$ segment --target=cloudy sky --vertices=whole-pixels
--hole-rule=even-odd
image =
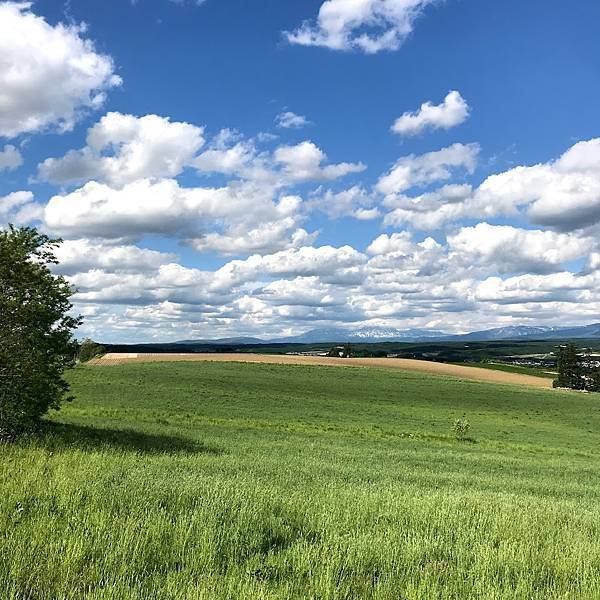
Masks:
[[[109,2],[38,0],[34,2],[0,2],[0,223],[31,224],[63,240],[60,270],[77,287],[76,310],[85,316],[84,334],[103,341],[171,340],[234,335],[285,336],[321,326],[364,326],[425,327],[457,332],[514,324],[539,325],[583,324],[600,320],[600,36],[600,3],[596,0],[304,0],[116,0]]]

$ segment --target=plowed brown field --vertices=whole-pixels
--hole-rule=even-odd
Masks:
[[[100,358],[92,360],[87,364],[100,365],[110,365],[140,362],[204,361],[261,363],[295,365],[318,365],[342,367],[365,367],[384,368],[451,376],[465,379],[492,383],[521,385],[539,388],[552,388],[552,380],[545,378],[474,367],[407,359],[389,358],[362,358],[346,359],[327,357],[286,355],[242,354],[210,354],[123,354],[109,353]]]

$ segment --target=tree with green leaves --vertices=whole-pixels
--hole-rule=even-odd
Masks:
[[[554,383],[554,387],[559,387],[575,389],[584,389],[586,381],[583,372],[579,350],[576,344],[572,343],[567,343],[559,347],[558,354],[558,376]]]
[[[592,392],[600,392],[600,370],[596,369],[592,371],[592,372],[588,380],[588,384],[587,389]]]
[[[68,385],[63,376],[65,369],[73,364],[78,345],[73,338],[73,333],[81,319],[70,315],[73,290],[65,279],[52,273],[50,266],[58,262],[53,251],[61,241],[51,239],[32,228],[16,228],[10,225],[8,229],[0,230],[0,438],[10,438],[34,428],[49,409],[58,409],[63,400],[68,400]]]
[[[101,345],[88,338],[85,338],[79,347],[77,357],[80,362],[87,362],[106,353],[106,349]]]

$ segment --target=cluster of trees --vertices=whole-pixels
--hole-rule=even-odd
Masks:
[[[554,387],[558,387],[597,392],[600,392],[600,368],[597,367],[598,362],[587,352],[579,349],[577,345],[573,343],[569,343],[561,346],[558,351],[558,376],[554,383]]]
[[[0,230],[0,439],[12,438],[37,426],[42,416],[51,408],[59,408],[62,401],[69,399],[69,387],[63,376],[65,369],[75,363],[79,346],[72,336],[81,319],[71,314],[72,307],[70,300],[73,290],[64,278],[53,274],[50,267],[57,262],[54,251],[60,241],[51,239],[32,228],[15,228],[10,225],[8,229]]]
[[[106,353],[106,349],[101,345],[86,337],[80,345],[78,351],[77,356],[78,362],[87,362],[92,359],[103,355]]]
[[[328,356],[332,357],[347,358],[352,358],[354,355],[352,347],[348,342],[342,346],[335,346],[330,349]]]

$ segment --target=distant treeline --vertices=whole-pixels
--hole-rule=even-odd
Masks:
[[[542,366],[556,366],[556,354],[558,341],[505,341],[461,342],[433,342],[413,343],[391,342],[369,343],[352,343],[352,356],[377,357],[394,355],[398,357],[441,362],[480,362],[492,360],[506,360],[512,357],[531,355],[546,355]],[[281,354],[303,352],[329,352],[335,342],[302,344],[219,344],[189,342],[185,343],[139,344],[103,344],[108,352],[154,353],[250,353]],[[586,345],[600,350],[600,340],[585,340]]]

